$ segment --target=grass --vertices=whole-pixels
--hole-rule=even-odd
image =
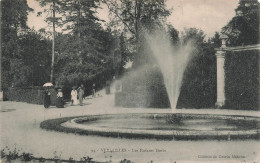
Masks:
[[[59,155],[58,157],[55,150],[54,154],[55,154],[54,158],[52,158],[34,157],[33,154],[24,152],[20,154],[19,151],[21,151],[16,149],[16,148],[12,151],[10,151],[8,147],[5,147],[5,148],[1,150],[1,160],[4,162],[12,162],[12,160],[14,160],[24,162],[29,162],[33,161],[46,162],[51,163],[49,162],[61,163],[65,162],[74,163],[100,163],[102,162],[93,161],[93,158],[89,157],[90,156],[83,157],[79,160],[74,160],[71,156],[68,160],[62,159],[61,159]],[[103,162],[101,163],[105,163],[107,162]]]
[[[66,163],[64,162],[73,163],[110,163],[113,161],[109,161],[103,162],[93,161],[93,158],[92,158],[88,156],[80,158],[80,160],[76,160],[71,157],[67,160],[63,159],[61,159],[61,157],[57,155],[56,151],[54,151],[54,158],[48,158],[38,157],[34,157],[33,154],[24,152],[20,154],[20,151],[22,150],[18,150],[15,148],[12,152],[7,146],[3,149],[1,149],[1,156],[0,163],[1,161],[6,162],[10,162],[14,161],[19,162],[30,162],[34,161],[50,163]],[[133,163],[133,162],[127,159],[124,159],[119,162],[121,163]]]

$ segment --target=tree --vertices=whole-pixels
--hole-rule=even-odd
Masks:
[[[112,72],[112,47],[114,40],[114,38],[109,31],[101,30],[94,33],[95,37],[78,37],[78,35],[64,34],[57,34],[57,50],[55,67],[56,71],[55,76],[56,81],[62,85],[63,85],[66,80],[70,85],[77,85],[81,83],[84,83],[88,81],[100,80],[102,79],[97,79],[98,75],[104,77],[101,82],[106,80]]]
[[[170,38],[172,42],[173,45],[176,46],[178,45],[180,40],[179,37],[179,32],[171,25],[167,25],[167,28],[169,29],[167,29],[170,36]]]
[[[199,47],[204,43],[205,36],[206,36],[202,30],[195,28],[186,28],[185,28],[183,33],[182,31],[182,40],[183,44],[187,44],[188,42],[192,42],[194,46]]]
[[[222,42],[221,44],[221,42],[220,35],[217,31],[214,36],[215,37],[213,37],[209,39],[209,43],[213,44],[213,47],[217,48],[221,47]]]
[[[68,33],[66,34],[58,33],[57,36],[55,55],[56,60],[55,65],[55,78],[59,84],[65,81],[69,82],[71,84],[78,84],[87,80],[93,80],[99,74],[105,72],[109,65],[112,67],[111,47],[114,40],[113,36],[109,32],[104,30],[99,22],[101,21],[96,15],[96,10],[99,6],[99,0],[95,0],[91,1],[87,0],[74,0],[76,1],[66,0],[57,1],[55,0],[45,0],[39,2],[44,6],[51,5],[54,1],[56,4],[55,8],[58,12],[60,17],[58,23],[57,20],[48,19],[46,20],[54,21],[60,25],[62,25],[62,29]]]
[[[22,29],[24,29],[28,28],[27,25],[27,20],[28,12],[33,11],[28,5],[26,0],[18,0],[20,1],[12,0],[3,0],[1,1],[2,7],[2,26],[3,34],[7,35],[6,34],[11,32],[12,31],[16,32],[17,35],[19,31],[20,33]],[[9,38],[3,37],[4,39],[8,39]]]
[[[58,2],[60,1],[54,0],[43,0],[45,1],[40,1],[41,6],[45,6],[50,3],[52,4],[50,5],[52,9],[52,17],[50,17],[46,18],[47,22],[51,22],[52,24],[52,60],[51,64],[50,81],[52,83],[54,83],[53,79],[54,71],[54,64],[55,60],[54,62],[55,54],[55,36],[56,34],[55,29],[55,25],[58,24],[58,21],[61,20],[61,17],[56,18],[56,11],[61,7],[59,6],[63,3]],[[38,16],[41,15],[38,11],[37,17]]]
[[[19,44],[19,39],[20,35],[24,33],[28,28],[26,23],[28,14],[32,9],[28,5],[26,0],[18,0],[20,1],[12,0],[2,0],[1,2],[2,18],[1,22],[2,44],[2,67],[3,69],[2,74],[3,88],[6,88],[10,86],[15,82],[23,83],[27,83],[24,81],[28,73],[28,67],[24,65],[22,60],[20,58],[22,57],[20,52],[22,47]],[[19,65],[19,69],[17,68]]]
[[[181,108],[183,107],[190,108],[197,108],[214,107],[215,102],[216,98],[216,59],[215,55],[214,44],[209,43],[205,41],[205,35],[203,31],[195,28],[190,28],[183,31],[182,36],[183,44],[187,44],[189,40],[193,40],[191,46],[195,47],[190,56],[190,60],[184,73],[182,85],[180,95],[177,106]]]
[[[45,21],[52,25],[54,22],[56,26],[62,27],[62,17],[63,9],[62,11],[63,2],[59,0],[35,0],[39,2],[40,6],[44,8],[43,11],[40,11],[37,13],[37,16],[42,16],[42,12],[49,13],[47,14],[51,16],[46,17]],[[54,17],[52,14],[53,10],[54,10],[56,14],[55,15]]]
[[[55,17],[51,16],[46,18],[47,23],[48,22],[53,23],[53,22],[60,27],[65,31],[68,31],[79,36],[84,35],[90,34],[91,32],[88,33],[89,29],[92,32],[95,28],[100,29],[100,24],[96,22],[101,21],[95,14],[96,14],[96,9],[99,8],[99,0],[90,0],[92,1],[86,0],[37,0],[43,8],[44,7],[53,7],[56,13]],[[44,12],[49,12],[50,10],[45,9]],[[41,16],[41,12],[37,14]],[[52,5],[55,4],[55,6]]]
[[[127,40],[125,36],[123,34],[122,32],[119,38],[120,42],[119,42],[121,57],[122,55],[121,64],[121,69],[123,69],[123,68],[128,62],[133,60],[132,56],[127,47],[127,42],[126,42]]]
[[[130,40],[132,40],[131,44],[135,45],[133,49],[136,49],[132,52],[139,55],[134,55],[134,61],[135,65],[140,60],[139,56],[141,55],[140,51],[144,39],[142,38],[143,36],[144,30],[152,30],[153,27],[159,26],[165,22],[166,17],[170,15],[170,11],[166,9],[165,0],[154,0],[150,1],[142,0],[110,0],[108,1],[104,0],[103,2],[106,4],[110,12],[112,19],[111,23],[113,27],[118,28],[124,26],[124,31],[130,34]]]
[[[237,15],[234,17],[232,19],[227,25],[222,28],[222,32],[229,37],[228,40],[230,46],[235,46],[244,45],[255,44],[259,43],[259,2],[256,0],[247,1],[245,0],[240,0],[237,9],[236,8]]]
[[[99,23],[96,23],[101,20],[94,14],[96,14],[96,10],[99,6],[99,0],[90,0],[92,1],[84,0],[77,0],[73,1],[69,0],[64,0],[62,6],[63,14],[65,17],[63,24],[66,25],[65,30],[70,30],[75,34],[79,36],[86,36],[93,33],[91,33],[94,29],[98,29],[97,30],[101,28]]]
[[[47,39],[39,33],[33,30],[29,30],[23,35],[21,35],[18,42],[21,48],[20,51],[21,58],[20,58],[25,66],[29,67],[30,71],[29,75],[27,78],[28,82],[27,85],[34,86],[40,86],[44,84],[45,82],[49,81],[50,73],[49,75],[50,68],[49,66],[51,62],[51,40]]]
[[[255,110],[259,109],[259,60],[258,62],[259,54],[259,50],[247,50],[245,51],[227,51],[225,55],[225,63],[224,67],[225,71],[225,92],[227,101],[224,107],[235,109],[253,109]],[[239,46],[248,45],[259,44],[259,16],[260,8],[259,10],[260,3],[256,0],[240,0],[237,8],[236,9],[236,16],[232,18],[228,24],[222,28],[222,33],[228,36],[228,46]]]

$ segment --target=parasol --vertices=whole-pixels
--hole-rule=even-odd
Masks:
[[[54,85],[51,83],[46,83],[42,86],[45,87],[50,87]]]

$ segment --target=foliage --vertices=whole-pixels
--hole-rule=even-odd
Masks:
[[[133,60],[133,56],[130,52],[127,47],[127,39],[123,34],[122,32],[119,38],[119,48],[121,56],[120,70],[119,74],[121,74],[123,70],[123,68],[128,62]]]
[[[43,104],[44,100],[44,92],[42,87],[16,87],[12,88],[8,88],[4,93],[4,100],[14,101],[21,102],[25,102],[35,104]],[[54,104],[54,107],[56,102],[57,92],[53,89],[51,89],[51,103],[52,107]]]
[[[178,36],[178,31],[169,25],[168,30],[173,45],[177,46],[181,45],[180,41],[181,39],[183,45],[187,44],[190,40],[193,43],[194,49],[190,55],[190,60],[184,74],[183,81],[179,98],[177,108],[199,108],[214,107],[216,100],[216,60],[214,47],[215,49],[220,42],[219,33],[214,36],[209,43],[205,41],[205,35],[203,31],[193,28],[189,29],[185,29],[181,36],[180,40]],[[121,93],[117,93],[115,101],[117,106],[132,107],[155,107],[166,108],[170,106],[169,101],[160,70],[156,70],[155,68],[143,65],[143,66],[136,70],[128,73],[127,77],[122,78],[122,84],[123,88]]]
[[[255,110],[259,109],[259,78],[259,51],[257,50],[255,51],[232,52],[228,52],[225,56],[225,85],[226,103],[225,108]],[[229,46],[239,46],[244,45],[259,44],[259,10],[260,3],[256,0],[250,1],[240,1],[238,6],[236,10],[237,14],[232,19],[222,30],[224,34],[228,35],[228,42]]]
[[[27,16],[30,11],[33,11],[28,5],[26,0],[18,0],[20,1],[12,0],[3,0],[1,1],[2,13],[2,20],[1,18],[2,24],[2,28],[3,32],[2,33],[6,35],[3,37],[3,41],[5,41],[9,40],[9,39],[6,34],[8,33],[9,35],[11,32],[15,32],[12,34],[17,34],[17,32],[23,30],[21,29],[27,28]]]
[[[201,46],[204,42],[205,36],[206,36],[202,30],[195,28],[185,28],[183,33],[182,31],[182,44],[186,45],[190,40],[196,48],[200,48],[200,44]]]
[[[132,161],[127,159],[124,159],[119,162],[121,163],[134,163]]]
[[[226,26],[224,26],[222,30],[224,34],[228,35],[228,41],[230,46],[237,46],[255,44],[259,43],[259,10],[260,12],[259,6],[259,2],[256,0],[247,1],[241,0],[243,1],[240,1],[238,6],[236,10],[237,14]]]
[[[167,25],[167,30],[168,32],[173,46],[178,46],[179,42],[180,44],[179,32],[180,31],[178,31],[171,25]]]
[[[215,102],[216,98],[216,60],[214,48],[214,44],[207,43],[204,41],[205,35],[203,31],[196,29],[192,28],[190,29],[186,29],[182,39],[186,44],[191,39],[195,48],[190,55],[191,55],[191,60],[190,60],[186,69],[184,73],[183,81],[180,94],[178,101],[177,108],[199,108],[214,107]],[[217,40],[217,38],[213,38],[213,40]]]
[[[159,22],[167,16],[169,16],[170,12],[170,11],[165,8],[165,4],[164,0],[149,1],[137,0],[133,1],[127,0],[118,1],[114,0],[111,0],[107,1],[103,1],[107,6],[110,12],[110,15],[112,19],[111,23],[113,26],[124,25],[126,31],[132,33],[138,40],[138,36],[141,29],[141,26],[151,24],[149,23],[155,22]]]
[[[208,43],[213,45],[213,47],[217,48],[221,47],[222,42],[221,44],[220,34],[217,32],[216,32],[213,38],[209,38]]]
[[[31,153],[27,153],[23,152],[21,156],[22,157],[22,161],[31,161],[33,159],[33,155]]]
[[[88,156],[86,157],[84,157],[79,160],[85,163],[89,163],[94,162],[92,160],[94,159]]]
[[[66,20],[62,23],[67,25],[66,26],[65,30],[72,30],[73,34],[77,34],[80,36],[88,36],[93,34],[92,30],[93,31],[101,29],[100,28],[100,24],[96,22],[100,20],[99,19],[95,14],[99,4],[99,0],[85,1],[87,0],[77,0],[73,1],[67,0],[63,0],[64,3],[62,8],[64,13],[65,19]]]
[[[101,80],[104,82],[109,79],[110,79],[113,72],[112,66],[113,62],[113,57],[112,57],[115,39],[110,30],[105,30],[101,27],[100,20],[96,16],[96,10],[99,6],[99,0],[90,1],[80,0],[71,1],[67,0],[58,1],[54,0],[45,0],[40,2],[42,6],[55,5],[54,10],[59,13],[58,22],[51,19],[46,20],[63,26],[63,30],[67,31],[67,34],[61,33],[56,33],[55,50],[55,64],[54,68],[55,70],[54,77],[57,85],[64,86],[69,89],[74,85],[76,86],[82,83],[85,84],[89,82],[97,82],[94,80]],[[100,87],[100,83],[98,81],[97,87]]]
[[[226,61],[224,66],[226,75],[225,80],[226,108],[238,109],[251,110],[258,110],[260,101],[259,100],[259,67],[258,63],[259,57],[259,50],[252,50],[254,51],[232,52],[228,52],[225,57],[225,61]]]
[[[91,1],[86,1],[78,0],[74,1],[64,0],[60,1],[56,0],[44,0],[39,2],[43,8],[45,6],[44,12],[49,12],[46,8],[51,6],[57,13],[55,18],[49,17],[45,20],[51,23],[54,22],[59,26],[64,26],[63,30],[69,30],[68,34],[56,33],[55,52],[55,70],[54,76],[58,84],[62,84],[67,83],[71,86],[80,84],[82,82],[98,80],[103,80],[104,82],[110,78],[113,72],[112,65],[113,59],[112,57],[115,39],[110,30],[104,30],[101,26],[98,19],[95,14],[99,4],[99,0]],[[10,15],[4,16],[2,29],[4,34],[3,38],[3,85],[5,89],[11,86],[38,86],[42,85],[49,80],[50,67],[51,63],[51,40],[48,39],[49,35],[43,28],[38,32],[28,28],[26,24],[28,12],[32,10],[27,6],[27,1],[23,0],[18,2],[11,0],[10,1],[4,0],[1,5],[5,14],[11,11]],[[97,87],[103,84],[98,83]],[[40,16],[41,12],[36,14]]]
[[[42,38],[42,36],[36,32],[32,30],[27,30],[26,33],[17,37],[16,44],[9,47],[5,46],[10,42],[3,42],[3,87],[6,88],[12,85],[17,86],[28,86],[41,85],[48,81],[49,74],[48,69],[49,71],[50,59],[50,45],[50,41],[46,39]],[[11,53],[13,48],[18,52]]]
[[[23,0],[18,1],[8,0],[1,1],[2,5],[3,16],[2,23],[2,31],[3,35],[2,50],[3,59],[2,63],[3,67],[3,84],[2,82],[4,90],[12,85],[17,86],[40,85],[45,81],[48,76],[46,71],[49,64],[48,49],[50,42],[46,39],[40,34],[35,31],[28,28],[26,23],[27,21],[27,16],[29,11],[33,10],[27,6],[27,1]]]
[[[19,44],[21,48],[19,52],[20,56],[21,54],[21,58],[24,62],[24,65],[27,65],[30,69],[30,75],[27,80],[29,80],[27,85],[38,86],[42,85],[49,80],[49,75],[51,60],[50,62],[51,56],[50,58],[51,50],[51,41],[47,39],[39,33],[35,31],[31,30],[26,33],[26,34],[21,36],[21,39],[19,39]]]
[[[139,58],[140,55],[144,55],[139,51],[142,49],[143,37],[144,30],[151,30],[165,23],[166,17],[170,15],[170,11],[166,7],[164,0],[147,1],[141,0],[124,0],[120,1],[114,0],[110,0],[108,1],[104,0],[103,2],[106,4],[109,10],[111,19],[110,27],[117,29],[123,25],[124,29],[121,29],[121,31],[126,33],[129,37],[129,41],[132,46],[130,49],[131,54],[134,55],[134,65],[138,65],[143,63],[138,63],[142,57]]]
[[[259,72],[259,50],[249,50],[251,51],[235,52],[228,52],[225,56],[225,85],[226,103],[225,108],[255,110],[259,109]],[[228,36],[228,46],[239,46],[244,45],[259,44],[259,10],[260,3],[256,0],[247,1],[241,0],[236,10],[236,16],[222,29],[223,33]]]
[[[71,157],[70,156],[69,160],[64,160],[59,157],[61,156],[57,156],[57,152],[55,150],[54,153],[54,158],[47,158],[39,157],[41,158],[34,157],[32,153],[28,153],[24,152],[21,154],[18,152],[20,151],[15,148],[12,152],[6,145],[6,148],[2,149],[1,152],[1,160],[4,162],[14,162],[11,160],[15,160],[15,162],[51,162],[55,162],[57,163],[62,162],[66,162],[83,163],[96,163],[96,161],[91,161],[94,159],[89,157],[89,156],[81,158],[79,161],[75,160]]]
[[[45,18],[46,22],[47,22],[52,25],[53,25],[53,23],[57,26],[61,27],[63,26],[62,19],[62,15],[63,11],[62,9],[63,5],[63,1],[59,0],[35,0],[38,1],[40,5],[43,9],[43,11],[39,11],[37,14],[38,17],[41,17],[43,12],[47,12],[48,14],[46,15],[52,15]],[[53,11],[55,12],[55,16],[53,15]]]
[[[43,8],[44,7],[51,7],[52,10],[48,10],[46,9],[42,12],[46,11],[45,12],[55,11],[57,14],[47,17],[46,20],[47,22],[52,23],[61,27],[64,31],[68,31],[76,35],[81,36],[87,36],[91,35],[93,31],[101,29],[100,28],[100,24],[96,22],[101,21],[95,14],[96,14],[96,9],[99,8],[99,0],[94,0],[90,1],[86,0],[72,0],[74,1],[68,0],[37,0]],[[42,11],[37,15],[41,16]]]
[[[107,31],[101,30],[92,35],[94,37],[80,37],[73,35],[68,34],[66,35],[58,35],[57,38],[56,50],[55,77],[56,80],[59,84],[64,85],[68,82],[71,86],[74,85],[78,85],[82,83],[86,83],[88,81],[101,80],[105,81],[111,78],[112,71],[112,67],[113,59],[111,55],[112,46],[114,41],[114,37]],[[102,77],[98,79],[101,74]]]
[[[117,106],[128,107],[133,107],[140,108],[138,107],[157,108],[166,108],[170,107],[170,105],[168,97],[165,86],[164,87],[163,77],[158,67],[153,67],[150,65],[142,65],[144,66],[140,67],[136,70],[128,72],[126,76],[121,79],[122,81],[122,92],[116,93],[115,98],[115,105]]]
[[[19,158],[19,154],[17,149],[15,147],[14,151],[9,151],[9,153],[5,155],[5,156],[7,160],[8,161],[15,160]]]

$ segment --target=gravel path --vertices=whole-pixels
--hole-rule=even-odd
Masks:
[[[84,136],[46,131],[39,128],[40,124],[43,120],[70,116],[121,113],[164,113],[173,112],[169,109],[141,109],[121,108],[113,107],[114,103],[114,95],[105,95],[103,91],[98,93],[103,97],[89,98],[84,100],[85,106],[73,106],[67,105],[66,108],[57,108],[53,107],[45,110],[43,106],[18,102],[1,102],[0,119],[0,134],[1,138],[0,145],[2,149],[8,146],[12,151],[15,147],[23,152],[27,152],[31,153],[36,157],[52,158],[56,156],[65,159],[73,158],[78,159],[87,156],[93,157],[94,160],[119,162],[125,158],[135,162],[148,162],[153,160],[153,162],[196,161],[200,162],[205,161],[224,162],[224,160],[239,162],[243,161],[252,162],[260,160],[259,154],[260,150],[260,142],[255,140],[241,141],[169,141],[147,140],[128,139],[108,138],[96,136]],[[200,114],[216,114],[237,115],[260,116],[260,112],[252,111],[238,111],[230,110],[208,109],[199,110],[193,109],[183,109],[176,112]]]

